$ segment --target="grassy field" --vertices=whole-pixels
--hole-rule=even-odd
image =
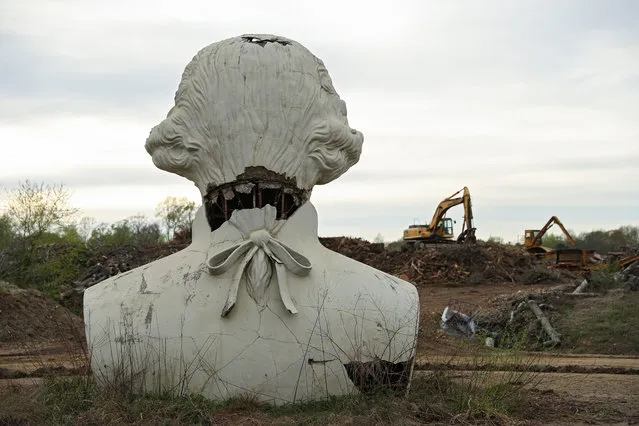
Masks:
[[[557,319],[555,325],[560,330],[565,340],[564,349],[569,352],[580,353],[615,354],[639,355],[639,292],[626,292],[618,288],[609,290],[606,294],[600,297],[566,301],[562,306],[558,307],[559,311],[555,316]]]

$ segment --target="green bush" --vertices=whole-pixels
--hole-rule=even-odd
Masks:
[[[611,289],[616,288],[620,286],[620,284],[615,277],[614,268],[607,270],[596,270],[591,272],[588,278],[589,284],[588,291],[597,292],[605,292]]]
[[[61,289],[71,284],[77,278],[90,256],[88,249],[77,240],[54,234],[45,234],[37,239],[29,238],[20,238],[15,240],[11,246],[3,252],[3,259],[0,268],[0,278],[21,287],[31,287],[45,292],[55,299],[59,299]]]

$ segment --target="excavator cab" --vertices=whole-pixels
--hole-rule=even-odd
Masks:
[[[543,246],[542,245],[542,237],[540,236],[538,237],[541,231],[539,230],[525,230],[525,241],[524,243],[526,248]]]
[[[408,229],[404,231],[403,236],[404,240],[420,240],[429,239],[433,241],[442,241],[451,239],[453,236],[453,220],[449,218],[443,218],[438,221],[434,229],[430,230],[430,226],[427,224],[422,225],[418,224],[410,225]]]
[[[439,231],[436,233],[444,239],[448,239],[452,238],[454,233],[453,226],[453,220],[449,218],[444,218],[438,223],[437,230]]]

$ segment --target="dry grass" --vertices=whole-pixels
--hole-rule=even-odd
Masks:
[[[41,383],[25,384],[11,391],[15,397],[5,400],[10,406],[0,410],[0,424],[43,424],[98,424],[103,425],[142,424],[309,424],[421,424],[431,422],[451,422],[474,424],[485,422],[496,424],[512,424],[515,420],[504,408],[504,404],[484,412],[495,392],[481,398],[481,405],[472,400],[472,404],[462,405],[456,382],[440,372],[436,374],[415,378],[413,392],[407,398],[381,393],[330,398],[323,401],[293,404],[277,407],[256,402],[251,396],[233,398],[218,404],[198,396],[172,397],[161,395],[133,396],[102,393],[89,379],[82,377],[68,377],[46,378]]]
[[[498,425],[541,424],[560,421],[609,422],[624,420],[623,415],[607,406],[569,400],[553,392],[535,390],[541,375],[534,371],[534,357],[516,350],[502,351],[465,344],[461,349],[465,357],[465,366],[453,365],[453,357],[433,360],[429,370],[415,371],[409,396],[399,396],[395,393],[379,391],[373,393],[329,398],[322,401],[292,404],[277,407],[259,402],[249,394],[216,403],[196,395],[145,394],[136,395],[121,388],[98,386],[91,376],[51,376],[42,378],[0,382],[0,425],[37,424],[98,425],[156,425],[233,425],[237,424],[362,425],[395,424],[409,425],[426,424]]]
[[[521,365],[517,353],[495,356],[489,350],[477,350],[472,361],[479,369],[474,371],[441,370],[416,373],[408,397],[399,396],[395,393],[379,391],[373,393],[329,398],[322,401],[291,404],[277,407],[259,402],[250,395],[236,397],[223,402],[213,402],[196,395],[172,396],[165,394],[136,395],[98,386],[90,376],[46,377],[36,382],[26,382],[10,391],[12,396],[0,411],[0,424],[92,424],[109,425],[132,424],[161,424],[172,425],[195,424],[302,424],[306,425],[345,424],[361,425],[382,424],[520,424],[531,404],[528,387],[537,377]],[[488,365],[490,370],[517,370],[496,375],[484,368]]]
[[[620,420],[620,414],[604,407],[569,401],[553,392],[531,390],[514,383],[508,383],[495,373],[454,372],[439,371],[419,373],[413,382],[411,394],[407,397],[381,393],[330,398],[323,401],[294,404],[278,407],[260,403],[250,396],[238,397],[219,403],[210,401],[198,396],[170,397],[162,395],[131,396],[102,393],[85,377],[48,378],[41,382],[16,386],[12,391],[13,397],[0,410],[0,424],[139,425],[155,424],[164,425],[210,424],[229,425],[241,424],[358,425],[397,424],[407,425],[428,424],[497,425],[538,424],[542,422],[575,419],[601,421],[604,413],[606,421]]]

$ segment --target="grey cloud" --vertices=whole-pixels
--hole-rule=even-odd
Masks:
[[[49,172],[24,176],[4,176],[0,182],[0,187],[14,188],[18,181],[29,179],[34,182],[61,183],[70,188],[95,187],[97,191],[102,186],[163,186],[181,184],[189,181],[179,176],[158,170],[151,166],[145,168],[129,167],[101,167],[62,169],[56,172]]]
[[[559,217],[569,229],[589,223],[593,224],[587,230],[595,229],[602,218],[611,223],[616,223],[620,226],[639,223],[639,212],[636,206],[615,206],[615,207],[577,203],[569,206],[561,206],[550,203],[543,203],[525,207],[501,202],[495,204],[474,206],[474,219],[479,231],[487,235],[490,231],[485,224],[482,228],[482,223],[508,222],[521,224],[521,233],[525,227],[541,227],[550,216],[555,215]],[[396,227],[400,236],[401,230],[413,222],[413,215],[417,214],[421,220],[428,220],[434,211],[436,206],[426,206],[416,203],[397,209],[396,206],[380,204],[365,207],[355,204],[347,204],[340,210],[318,202],[317,207],[321,226],[334,227],[349,227],[367,229]],[[461,226],[462,210],[458,209],[450,212],[449,216],[457,220],[457,227]]]
[[[635,171],[639,170],[639,154],[630,154],[622,156],[591,158],[564,158],[554,159],[550,157],[541,157],[532,161],[523,160],[515,165],[503,164],[496,166],[486,166],[482,161],[478,161],[472,166],[459,167],[454,170],[456,177],[467,179],[471,182],[474,177],[480,176],[484,182],[492,178],[501,184],[504,177],[521,173],[539,173],[550,174],[556,172],[589,173],[603,173],[607,171],[615,171],[624,170]],[[432,178],[442,177],[442,170],[430,170],[426,168],[419,170],[399,170],[395,169],[359,170],[356,166],[339,179],[340,184],[348,185],[348,183],[367,183],[372,184],[376,181],[392,182],[407,181],[422,181]],[[629,182],[629,189],[637,186],[638,182]]]
[[[620,225],[639,223],[639,213],[637,206],[617,205],[612,210],[609,206],[576,203],[569,206],[560,206],[553,204],[545,204],[530,206],[524,209],[519,206],[503,204],[482,207],[480,216],[488,217],[493,221],[516,219],[533,227],[541,227],[550,216],[555,215],[559,217],[568,228],[572,222],[589,223],[595,224],[604,219]]]
[[[554,204],[540,200],[569,198],[574,204],[606,203],[607,215],[598,207],[583,216],[596,221],[596,216],[625,220],[638,217],[627,206],[637,204],[637,179],[610,183],[610,190],[593,192],[586,185],[578,194],[562,194],[571,185],[558,181],[555,188],[533,184],[517,184],[517,174],[533,171],[550,174],[561,171],[594,175],[599,187],[606,186],[607,172],[623,170],[636,175],[639,152],[627,149],[636,127],[639,69],[637,62],[639,3],[634,0],[498,1],[415,3],[401,37],[367,42],[367,33],[345,35],[342,41],[333,35],[341,29],[327,28],[321,16],[314,22],[267,22],[263,25],[301,42],[325,61],[339,93],[349,102],[348,95],[362,97],[357,113],[380,124],[392,114],[396,116],[388,129],[396,148],[412,158],[413,149],[423,150],[424,169],[412,171],[395,166],[394,170],[383,170],[383,158],[367,159],[365,142],[361,165],[346,173],[335,185],[355,184],[375,189],[375,183],[461,179],[473,190],[475,182],[494,182],[504,200],[527,189],[537,203],[534,208],[510,206],[507,202],[484,208],[482,215],[507,219],[525,213],[529,220],[558,213]],[[126,115],[135,121],[143,117],[154,124],[167,112],[184,66],[196,51],[208,43],[253,30],[257,21],[223,19],[218,22],[152,22],[99,20],[86,31],[54,32],[44,37],[29,21],[17,22],[18,16],[3,12],[9,3],[0,6],[0,96],[0,123],[36,121],[47,115],[61,114]],[[30,177],[34,180],[61,181],[73,187],[100,187],[106,185],[166,185],[185,182],[182,178],[155,170],[149,163],[148,170],[111,168],[66,170]],[[381,201],[373,208],[342,204],[325,215],[335,225],[350,212],[361,214],[349,224],[393,222],[401,228],[406,218],[397,218],[397,209]],[[544,131],[545,142],[554,137],[553,128],[561,130],[564,141],[577,133],[571,146],[560,147],[575,153],[558,159],[550,152],[536,152],[533,144],[521,142],[533,132]],[[409,143],[420,127],[448,117],[454,124],[418,143]],[[598,115],[585,115],[588,110],[606,113],[598,125],[582,127],[600,129],[594,137],[579,131],[578,124]],[[408,124],[405,99],[429,104],[415,115],[424,121]],[[445,171],[429,169],[428,161],[447,162],[451,167]],[[623,142],[604,136],[617,127],[622,129]],[[363,129],[369,143],[389,143]],[[580,152],[591,155],[599,151],[602,158],[578,159]],[[519,109],[528,121],[515,119],[511,111]],[[402,126],[411,127],[401,136],[392,135]],[[0,184],[12,184],[14,177],[4,177]],[[392,96],[401,100],[391,105],[385,99]],[[55,25],[73,27],[72,19]],[[487,160],[502,155],[521,158]],[[562,210],[567,217],[580,209]],[[415,211],[423,211],[423,204],[415,202]],[[69,7],[65,2],[57,2],[57,8]],[[480,132],[483,139],[468,137]],[[262,6],[273,9],[275,1]],[[448,195],[448,188],[436,198]],[[239,21],[246,27],[237,31]]]
[[[0,69],[3,78],[0,82],[0,91],[6,99],[14,98],[31,100],[36,104],[45,100],[67,99],[71,102],[85,102],[99,103],[105,106],[125,106],[129,108],[144,108],[150,103],[166,101],[167,95],[166,87],[177,86],[181,70],[150,67],[133,69],[122,63],[115,63],[98,71],[86,71],[76,63],[63,58],[47,56],[39,52],[23,39],[9,34],[0,34],[0,56],[5,58]]]
[[[0,122],[13,125],[20,124],[28,125],[46,118],[79,115],[91,115],[101,117],[134,119],[154,124],[162,119],[173,104],[171,97],[167,96],[162,102],[150,103],[144,103],[143,97],[134,102],[124,102],[124,95],[121,103],[116,100],[106,101],[97,96],[87,96],[87,98],[78,98],[67,95],[35,95],[31,97],[20,96],[11,98],[6,98],[0,104]]]
[[[164,186],[188,182],[185,178],[156,169],[149,160],[149,167],[120,167],[116,166],[64,168],[54,172],[39,173],[28,176],[4,176],[0,182],[0,187],[12,187],[20,180],[29,179],[33,181],[53,183],[63,183],[67,186],[76,188],[85,187],[120,186]],[[508,188],[507,193],[517,193],[522,187],[530,185],[503,182],[510,175],[525,171],[545,173],[556,171],[565,171],[579,173],[601,173],[607,170],[636,170],[639,163],[639,156],[626,156],[595,159],[574,159],[546,161],[542,170],[537,169],[537,164],[531,163],[527,165],[503,166],[481,171],[481,177],[484,184],[492,179],[499,188]],[[422,182],[441,177],[441,172],[424,170],[404,171],[393,169],[359,170],[355,167],[330,186],[340,185],[347,189],[350,184],[366,184],[374,187],[377,182],[394,182],[398,185],[405,181]],[[461,168],[455,172],[457,178],[467,179],[471,188],[473,180],[479,171]],[[634,187],[617,188],[628,197],[627,191]],[[445,190],[450,193],[454,188]],[[637,185],[630,181],[628,185]]]
[[[437,10],[429,14],[431,7],[421,5],[414,13],[424,12],[423,17],[412,23],[404,39],[395,44],[362,46],[351,40],[326,41],[309,33],[307,43],[302,32],[297,38],[325,61],[340,92],[366,91],[420,93],[429,98],[445,97],[464,98],[464,87],[485,88],[485,103],[493,102],[491,91],[496,95],[503,93],[505,84],[514,83],[524,88],[521,101],[540,99],[553,102],[581,102],[595,90],[577,90],[588,81],[572,81],[573,90],[565,90],[562,71],[574,65],[578,43],[588,31],[630,27],[630,17],[638,6],[631,2],[613,2],[605,7],[599,2],[571,1],[540,6],[538,1],[517,2],[517,8],[508,2],[487,2],[480,7],[456,4],[450,8],[445,27],[437,21]],[[93,111],[97,112],[143,114],[150,109],[159,110],[170,104],[184,65],[196,51],[208,43],[237,34],[230,25],[207,25],[203,23],[173,21],[160,23],[131,21],[114,23],[97,23],[105,27],[99,34],[112,34],[111,39],[83,45],[85,50],[54,56],[47,50],[47,39],[9,33],[0,34],[0,55],[5,58],[1,66],[3,78],[0,89],[6,100],[0,108],[3,117],[18,118],[16,111],[31,116],[47,113]],[[24,107],[28,100],[39,106]]]

